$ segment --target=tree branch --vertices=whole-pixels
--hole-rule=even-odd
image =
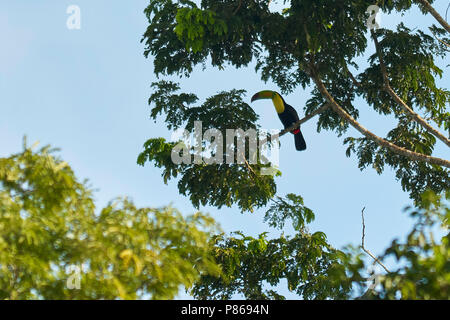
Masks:
[[[238,12],[241,7],[242,3],[242,0],[239,0],[239,3],[237,7],[233,12],[232,14],[234,15]]]
[[[272,136],[276,137],[280,137],[286,134],[287,133],[292,131],[300,127],[300,125],[306,122],[315,116],[323,112],[328,109],[331,105],[327,103],[322,106],[310,114],[299,120],[293,124],[289,127],[280,131],[280,133]],[[267,138],[262,140],[261,140],[259,145],[261,146],[267,142]]]
[[[367,254],[377,263],[388,273],[390,273],[390,272],[384,264],[374,255],[367,249],[365,247],[365,225],[364,214],[365,206],[362,210],[361,217],[362,215],[362,245],[361,245],[364,252]]]
[[[431,31],[432,34],[435,39],[447,47],[450,48],[450,44],[449,44],[442,40],[437,37],[433,31]],[[445,51],[449,51],[448,49]]]
[[[353,75],[348,68],[347,64],[345,63],[344,62],[344,67],[345,71],[348,75],[352,81],[355,86],[359,88],[361,87],[361,83],[357,81],[355,77]]]
[[[439,14],[430,4],[427,0],[418,0],[425,8],[447,31],[448,32],[450,32],[450,26]]]
[[[371,31],[371,35],[374,41],[376,50],[380,64],[380,67],[384,83],[384,88],[388,93],[414,120],[435,136],[449,147],[450,147],[450,140],[437,130],[430,125],[427,121],[409,107],[394,91],[391,87],[389,80],[386,66],[384,62],[383,57],[376,34],[372,29]]]
[[[317,74],[314,65],[310,62],[310,75],[323,96],[331,105],[332,109],[353,126],[357,130],[366,137],[371,140],[395,153],[409,158],[416,161],[423,161],[432,164],[450,168],[450,161],[444,159],[438,158],[423,154],[414,152],[402,147],[400,147],[376,135],[368,130],[359,123],[340,106],[334,99],[328,91]]]

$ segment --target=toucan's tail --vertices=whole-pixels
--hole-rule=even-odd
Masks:
[[[302,151],[306,149],[306,143],[303,136],[301,131],[298,129],[296,130],[294,130],[294,132],[295,146],[297,151]]]

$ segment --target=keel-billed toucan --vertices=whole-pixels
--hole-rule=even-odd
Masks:
[[[273,91],[265,90],[257,93],[251,98],[251,102],[261,99],[271,99],[274,105],[280,119],[285,129],[289,127],[300,119],[295,109],[290,105],[285,102],[281,95]],[[296,150],[301,151],[306,149],[306,144],[303,136],[301,130],[298,128],[292,131],[293,135],[294,134]]]

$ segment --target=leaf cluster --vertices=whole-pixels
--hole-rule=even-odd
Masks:
[[[198,213],[185,217],[174,208],[137,208],[128,198],[116,199],[96,213],[91,189],[78,181],[69,165],[52,154],[52,150],[47,147],[34,152],[31,148],[25,147],[24,151],[6,158],[0,158],[0,299],[135,299],[139,298],[172,299],[178,292],[180,285],[190,287],[199,277],[201,273],[217,274],[220,270],[210,254],[209,240],[217,230],[213,220],[209,216]],[[71,265],[80,268],[80,289],[70,288],[68,284],[77,275],[70,271]]]

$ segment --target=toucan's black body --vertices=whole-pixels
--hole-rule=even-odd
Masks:
[[[277,112],[278,116],[282,123],[285,129],[289,128],[293,124],[299,120],[299,117],[295,109],[290,105],[285,102],[281,95],[276,92],[272,91],[262,91],[257,93],[252,97],[251,101],[262,99],[271,99],[274,105]],[[296,150],[301,151],[306,150],[306,143],[299,127],[291,132],[294,134]]]
[[[295,109],[290,105],[286,103],[285,104],[285,108],[284,112],[278,114],[278,116],[284,126],[285,129],[291,126],[291,125],[299,120],[299,117]],[[306,148],[306,143],[300,129],[297,129],[292,132],[294,134],[295,144],[296,150],[301,151],[305,150]]]

